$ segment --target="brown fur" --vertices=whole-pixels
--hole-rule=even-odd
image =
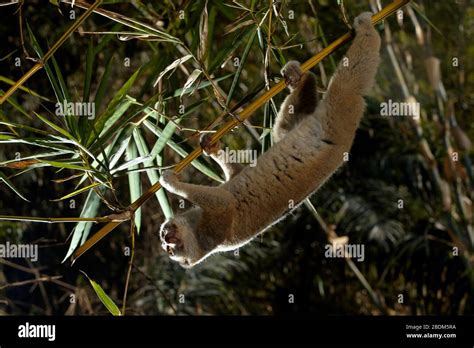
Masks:
[[[365,106],[363,96],[372,87],[379,61],[380,38],[371,22],[371,14],[365,13],[356,18],[354,25],[356,36],[346,55],[348,62],[347,68],[340,64],[323,99],[317,106],[316,79],[312,73],[301,73],[298,62],[289,62],[282,71],[292,91],[282,104],[273,131],[276,144],[259,158],[256,167],[247,166],[240,171],[223,162],[216,154],[216,148],[207,147],[204,141],[203,147],[221,166],[226,174],[227,182],[218,187],[209,187],[180,182],[172,171],[164,172],[160,182],[167,190],[192,202],[198,206],[163,223],[160,231],[164,249],[170,253],[171,257],[185,267],[191,267],[216,251],[231,250],[243,245],[286,215],[293,201],[295,207],[313,193],[330,178],[343,162],[343,157],[350,149]]]

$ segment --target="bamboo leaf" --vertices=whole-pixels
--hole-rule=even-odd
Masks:
[[[164,214],[167,219],[173,216],[173,212],[169,203],[168,199],[164,190],[160,188],[155,194]],[[141,156],[145,156],[149,154],[149,151],[145,141],[142,136],[139,129],[135,129],[133,133],[134,140],[138,150]],[[148,168],[146,172],[151,184],[153,185],[159,181],[159,177],[157,173],[157,170],[153,168]],[[154,160],[152,159],[144,162],[144,167],[150,167],[154,165]],[[154,150],[157,152],[157,149]],[[161,144],[158,145],[161,146]]]
[[[117,92],[109,103],[106,110],[97,118],[94,124],[95,129],[97,133],[101,134],[103,130],[104,126],[111,115],[113,115],[116,111],[116,107],[125,96],[126,94],[133,85],[139,74],[142,69],[137,69],[134,73]],[[90,135],[94,137],[94,134]]]
[[[94,50],[92,44],[92,39],[91,39],[88,46],[87,50],[86,59],[86,65],[84,83],[83,102],[89,102],[90,92],[90,88],[92,77],[93,66],[94,60]]]
[[[64,141],[59,140],[55,139],[45,138],[26,138],[22,139],[8,135],[0,135],[0,143],[20,143],[37,146],[65,152],[66,153],[70,153],[74,154],[77,152],[65,146],[55,144],[64,144]]]
[[[255,38],[257,31],[255,30],[252,34],[248,41],[241,59],[238,68],[231,85],[227,98],[226,104],[228,107],[232,99],[236,87],[238,83],[244,66],[251,48],[255,39]]]
[[[190,75],[187,80],[185,84],[180,95],[180,99],[182,98],[184,94],[188,92],[201,74],[203,72],[199,69],[195,69]]]
[[[92,226],[92,222],[80,222],[76,224],[73,230],[73,234],[69,248],[62,262],[66,261],[73,253],[78,245],[84,243],[88,236],[90,232]],[[100,200],[98,195],[93,191],[89,191],[88,195],[85,201],[81,212],[80,217],[93,217],[97,216],[97,212],[100,204]]]
[[[41,95],[28,87],[20,86],[19,89],[31,95],[39,98],[45,101],[53,102],[50,99]],[[15,83],[16,82],[4,76],[0,76],[0,81],[2,81],[10,85],[14,85]]]
[[[89,281],[98,297],[110,313],[115,316],[121,316],[121,312],[120,310],[113,300],[108,296],[100,285],[88,277],[86,273],[82,272],[86,277]]]
[[[207,176],[219,182],[225,181],[209,166],[199,159],[194,159],[191,163],[194,167]],[[183,146],[174,141],[170,138],[166,143],[170,147],[183,158],[187,156],[189,152],[183,148]],[[163,131],[161,128],[147,120],[144,123],[145,126],[157,136],[161,138]]]
[[[198,52],[198,57],[201,62],[204,62],[207,56],[208,36],[208,17],[207,0],[206,1],[201,15],[199,27],[199,36],[200,40]]]
[[[97,186],[99,186],[102,184],[100,183],[96,182],[92,184],[77,190],[66,195],[60,198],[52,200],[50,201],[59,201],[64,200],[70,198],[87,191]]]
[[[50,134],[49,132],[32,127],[22,124],[20,124],[8,121],[0,121],[0,124],[2,124],[10,127],[22,129],[26,131],[32,132],[40,134],[47,136]]]
[[[39,162],[48,164],[51,166],[59,168],[68,169],[78,170],[83,171],[90,172],[94,171],[93,169],[78,165],[66,162],[62,162],[45,160],[38,160]]]
[[[56,96],[56,100],[61,103],[65,98],[60,87],[58,82],[55,77],[51,69],[49,62],[45,63],[44,68],[52,86],[54,92]],[[40,46],[29,25],[27,23],[27,29],[29,33],[31,39],[31,43],[35,51],[40,59],[43,59],[44,55],[44,54]]]
[[[131,160],[124,163],[110,172],[112,174],[129,169],[133,169],[136,165],[149,161],[150,157],[149,153],[148,155],[140,156],[135,158],[131,157],[127,157],[129,158],[133,158]]]
[[[247,37],[254,29],[252,26],[241,31],[239,31],[233,40],[232,43],[228,44],[219,51],[213,61],[210,63],[208,71],[210,73],[212,73],[227,60],[230,55],[245,41]]]
[[[142,192],[141,188],[140,173],[135,171],[130,171],[128,174],[129,185],[130,195],[130,203],[132,203],[141,196]],[[132,142],[128,142],[128,145],[126,149],[126,157],[131,160],[138,157],[136,145]],[[136,228],[138,233],[140,232],[141,224],[141,216],[142,218],[141,207],[135,211],[134,216],[134,220]],[[135,164],[131,166],[130,165],[130,169],[135,169],[139,166]]]
[[[168,97],[164,99],[167,100],[172,98],[179,97],[187,93],[182,91],[186,88],[183,87],[176,90]],[[202,89],[210,86],[211,82],[207,80],[206,81],[202,81],[192,90],[194,91]],[[222,81],[232,76],[234,76],[234,73],[230,73],[222,77],[211,80],[215,83]]]
[[[131,125],[127,125],[116,137],[114,141],[114,143],[118,143],[118,148],[117,149],[110,158],[110,169],[114,168],[125,151],[131,138],[132,132],[135,127]]]
[[[114,112],[107,119],[99,136],[99,137],[103,135],[115,124],[116,124],[125,113],[132,104],[132,100],[127,98],[119,103]]]
[[[107,89],[111,71],[111,68],[113,60],[114,55],[111,55],[107,62],[106,61],[104,72],[101,77],[97,91],[95,97],[94,102],[96,105],[97,111],[102,104],[101,103]]]
[[[2,181],[13,191],[22,199],[28,202],[31,202],[21,194],[19,190],[15,187],[4,173],[0,171],[0,181]]]
[[[160,74],[154,84],[154,88],[168,71],[175,69],[178,66],[182,64],[194,56],[190,55],[192,54],[188,54],[176,60],[166,67]]]
[[[48,120],[44,117],[35,112],[33,113],[41,120],[53,129],[67,138],[74,141],[75,143],[75,138],[67,131],[50,121]]]

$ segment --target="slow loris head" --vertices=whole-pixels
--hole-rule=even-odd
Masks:
[[[160,230],[160,237],[162,244],[162,248],[169,254],[171,259],[178,262],[183,268],[190,268],[204,259],[209,253],[213,247],[208,250],[204,250],[201,243],[199,243],[196,234],[199,230],[198,226],[202,218],[202,211],[198,208],[193,208],[182,214],[169,219],[162,224]]]

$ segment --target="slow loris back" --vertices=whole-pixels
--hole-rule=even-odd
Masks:
[[[364,13],[355,18],[354,25],[356,35],[345,59],[341,62],[332,78],[324,98],[318,104],[315,77],[311,72],[302,73],[297,62],[291,61],[281,70],[289,85],[291,93],[282,104],[272,132],[277,144],[259,157],[257,165],[253,167],[226,163],[218,154],[217,147],[208,145],[205,138],[201,144],[205,152],[217,161],[224,171],[227,181],[219,187],[203,186],[180,182],[172,171],[164,172],[160,182],[165,189],[194,203],[195,207],[164,222],[160,230],[162,246],[170,255],[171,259],[177,261],[184,267],[192,267],[214,252],[234,249],[244,244],[282,218],[289,212],[290,201],[296,205],[316,191],[339,168],[352,145],[356,131],[365,108],[363,97],[373,84],[379,61],[380,38],[372,24],[371,13]]]

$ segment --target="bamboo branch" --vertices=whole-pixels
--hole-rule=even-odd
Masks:
[[[37,278],[28,280],[20,281],[14,283],[10,283],[0,286],[0,290],[3,290],[12,287],[16,287],[31,284],[37,284],[43,282],[52,282],[61,278],[63,277],[61,276],[44,276]]]
[[[112,221],[104,217],[81,217],[59,218],[40,217],[22,216],[10,216],[0,215],[0,220],[15,221],[37,222],[44,223],[49,223],[49,224],[53,223],[76,222],[96,222],[94,223],[103,222],[107,222]]]

